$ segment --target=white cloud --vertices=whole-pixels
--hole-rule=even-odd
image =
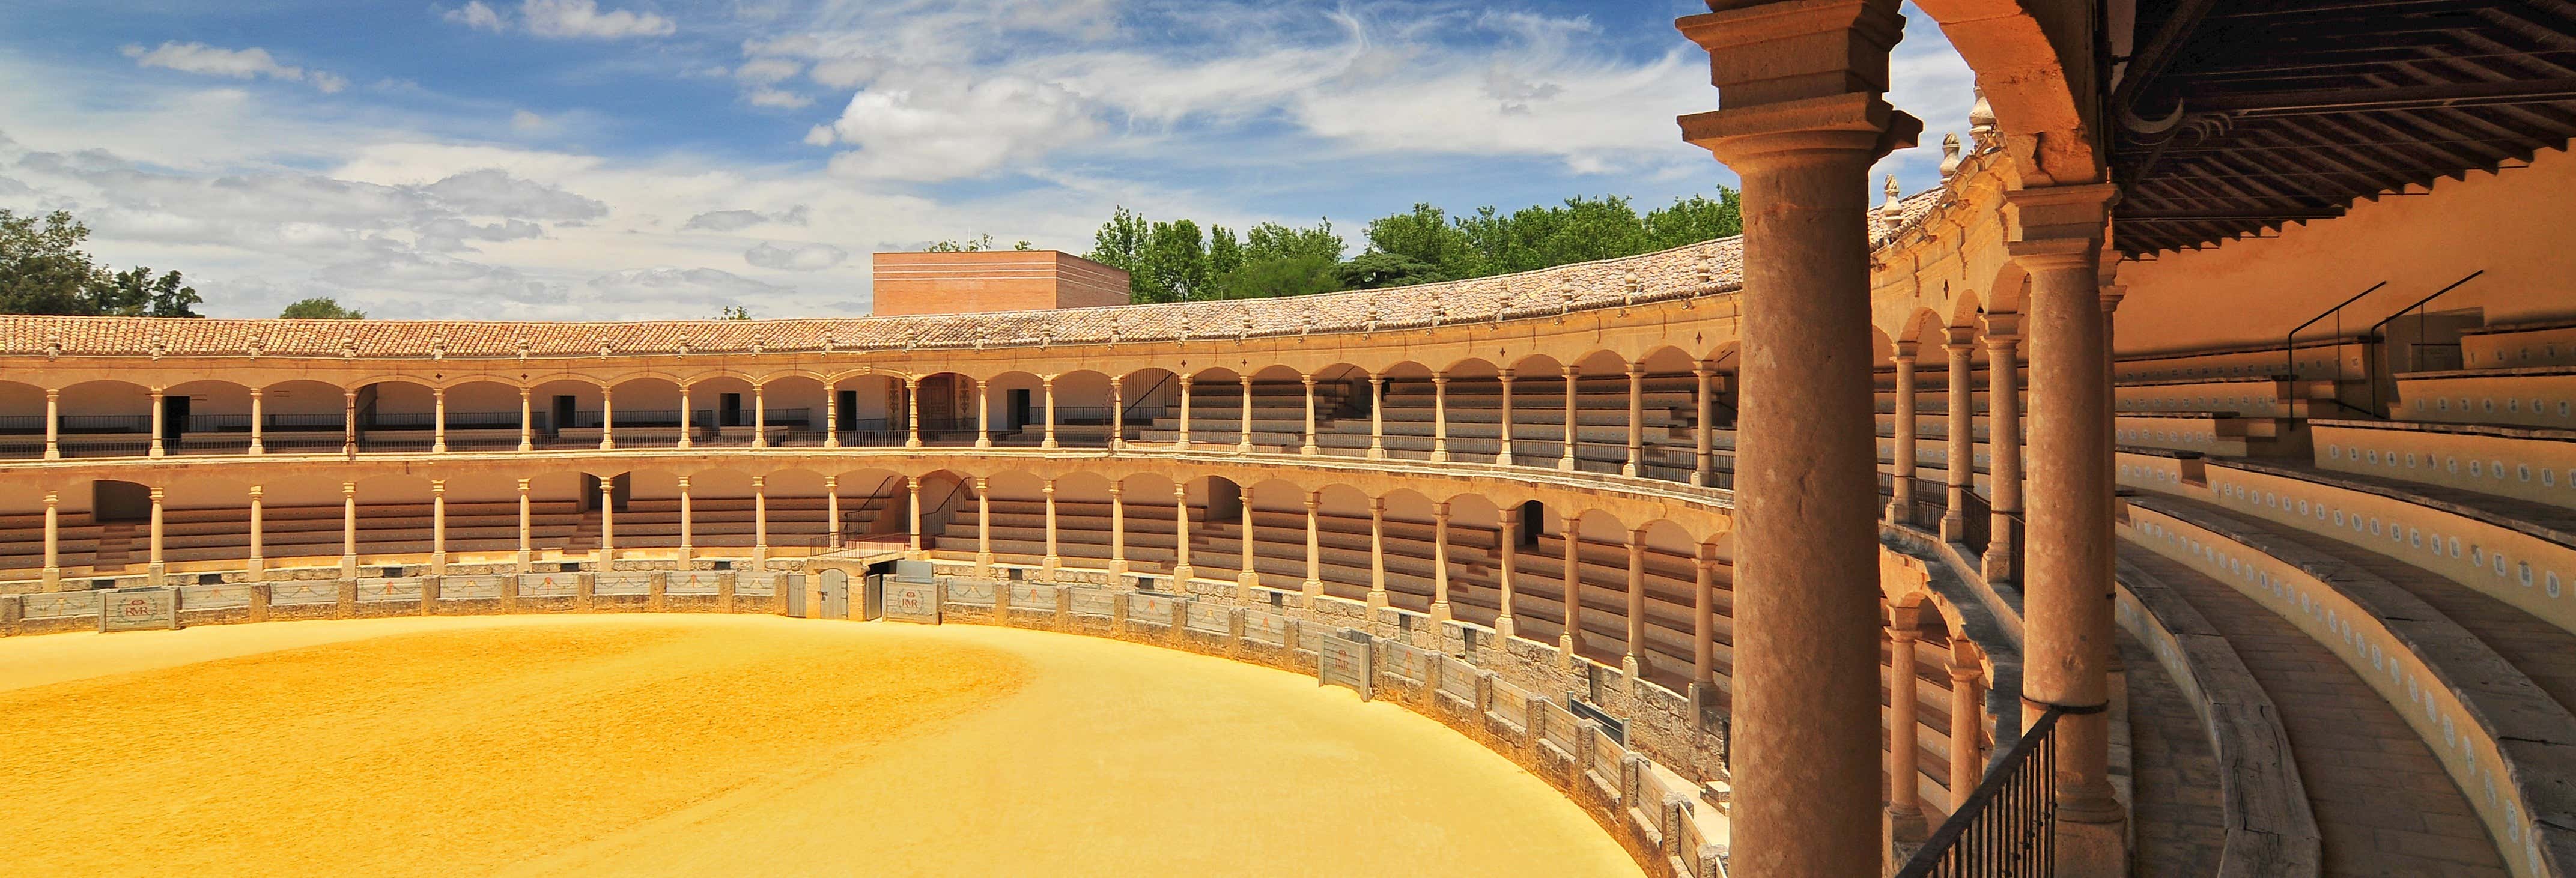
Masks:
[[[811,208],[801,203],[788,210],[775,213],[768,213],[747,209],[732,209],[703,212],[690,217],[681,227],[682,231],[701,230],[724,232],[735,231],[765,222],[772,222],[800,226],[807,225]]]
[[[809,105],[813,102],[811,98],[799,94],[771,88],[758,88],[746,94],[745,100],[754,106],[781,109],[798,109]]]
[[[510,125],[513,130],[525,133],[547,130],[552,124],[546,118],[529,110],[519,109],[512,114]]]
[[[498,12],[479,0],[471,0],[465,6],[447,11],[441,16],[448,22],[462,24],[472,29],[499,33],[507,26]]]
[[[257,77],[309,83],[324,93],[335,93],[345,88],[348,80],[338,75],[279,63],[263,48],[232,50],[199,43],[164,42],[159,47],[147,50],[138,45],[124,45],[120,51],[139,66],[161,68],[187,73],[248,80]]]
[[[1091,139],[1103,129],[1075,94],[1058,85],[1010,76],[991,78],[960,88],[945,76],[927,76],[918,87],[873,89],[856,94],[832,127],[835,141],[860,148],[835,155],[830,166],[835,173],[859,177],[933,181],[984,175],[1016,161],[1034,161],[1051,149]]]
[[[799,62],[783,58],[767,57],[748,61],[733,71],[735,77],[744,82],[756,84],[774,83],[794,76],[802,70],[804,66]]]
[[[619,39],[637,37],[668,36],[676,31],[676,25],[669,19],[655,13],[624,10],[601,11],[595,0],[525,0],[520,11],[527,30],[536,36],[550,38]]]
[[[764,242],[743,253],[744,261],[754,266],[771,269],[806,272],[823,270],[838,265],[848,258],[849,252],[833,245],[814,243],[797,243],[783,244]]]

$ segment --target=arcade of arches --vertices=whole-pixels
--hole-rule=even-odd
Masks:
[[[2094,44],[2126,46],[2123,77],[2202,77],[2205,4],[2142,2],[2112,18],[2088,4],[1923,2],[1986,85],[1967,139],[1946,142],[1939,187],[1877,203],[1864,175],[1923,126],[1884,102],[1895,3],[1729,3],[1681,25],[1710,55],[1721,109],[1681,118],[1682,133],[1743,177],[1746,234],[1657,254],[1416,288],[1269,300],[979,315],[712,323],[517,324],[0,318],[0,592],[564,571],[798,571],[853,550],[909,556],[961,581],[1067,583],[1307,611],[1437,650],[1488,644],[1489,670],[1536,673],[1630,730],[1625,744],[1694,789],[1667,805],[1725,827],[1723,857],[1628,839],[1650,871],[1853,876],[1894,869],[1964,803],[2045,752],[2052,851],[2060,874],[2569,874],[2576,863],[2576,610],[2561,593],[2576,577],[2576,344],[2563,233],[2529,208],[2576,197],[2576,163],[2541,123],[2575,119],[2560,92],[2490,96],[2466,109],[2346,99],[2297,118],[2343,120],[2438,175],[2390,180],[2387,154],[2234,140],[2213,122],[2199,148],[2151,144]],[[2234,210],[2181,205],[2180,167],[2266,172],[2274,147],[2328,166]],[[2511,156],[2420,150],[2447,112],[2518,145]],[[2276,125],[2267,104],[2213,87],[2181,91],[2181,109]],[[23,598],[2,622],[31,631]]]

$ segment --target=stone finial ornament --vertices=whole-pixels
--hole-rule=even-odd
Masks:
[[[446,343],[443,337],[432,337],[429,348],[429,356],[434,360],[443,360],[446,354]]]
[[[760,354],[765,352],[766,342],[765,334],[755,334],[750,341],[750,352],[754,354]]]
[[[59,331],[48,329],[46,341],[46,351],[48,359],[58,359],[61,355],[64,347]]]
[[[690,335],[684,332],[679,334],[677,338],[676,349],[677,354],[684,356],[688,355],[691,351],[692,343]]]
[[[264,354],[265,342],[262,336],[254,336],[248,341],[247,354],[251,359],[256,359]]]
[[[1961,163],[1961,143],[1957,134],[1953,132],[1945,135],[1942,142],[1943,159],[1939,166],[1940,176],[1946,181],[1954,175]]]
[[[341,340],[341,349],[344,359],[355,359],[358,355],[358,345],[357,340],[353,334],[343,336]]]
[[[611,342],[606,335],[597,336],[597,351],[599,356],[604,358],[611,355],[613,347]]]
[[[1880,209],[1882,213],[1889,216],[1895,216],[1901,213],[1901,188],[1894,174],[1889,174],[1886,178],[1883,190],[1887,199]]]
[[[515,339],[516,356],[519,360],[527,360],[531,351],[531,341],[523,335]]]
[[[1996,133],[1996,118],[1992,107],[1980,86],[1975,88],[1975,98],[1969,117],[1971,138],[1981,147],[1988,145]]]

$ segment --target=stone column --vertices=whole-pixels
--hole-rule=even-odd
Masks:
[[[682,383],[679,387],[680,421],[681,425],[676,447],[682,449],[693,448],[693,435],[695,427],[690,384]]]
[[[1622,475],[1637,476],[1642,473],[1642,378],[1644,374],[1642,363],[1632,363],[1627,367],[1628,387],[1628,412],[1627,457],[1622,469]]]
[[[1300,454],[1310,456],[1319,454],[1317,439],[1316,377],[1310,372],[1301,374],[1300,379],[1303,390],[1305,415],[1303,439],[1300,449]]]
[[[1322,584],[1320,580],[1320,536],[1319,511],[1321,491],[1307,493],[1304,502],[1306,517],[1306,574],[1301,586],[1302,591],[1310,599],[1323,593]]]
[[[1175,593],[1184,593],[1187,581],[1195,577],[1195,571],[1189,560],[1189,546],[1190,532],[1186,501],[1187,481],[1175,482],[1173,494],[1175,500],[1176,546],[1175,562],[1172,573]]]
[[[1044,499],[1044,531],[1045,547],[1041,569],[1046,578],[1052,579],[1054,574],[1061,564],[1058,541],[1058,529],[1055,479],[1051,477],[1044,480],[1042,492]]]
[[[530,572],[533,555],[531,517],[531,479],[521,478],[517,480],[517,495],[518,499],[517,514],[518,547],[516,555],[516,570],[520,573]]]
[[[1583,643],[1580,593],[1581,589],[1579,519],[1579,513],[1561,514],[1563,535],[1562,612],[1564,623],[1559,643],[1562,661],[1570,666],[1576,661]]]
[[[1384,403],[1383,382],[1383,373],[1371,370],[1369,377],[1371,400],[1370,413],[1370,443],[1366,456],[1371,459],[1383,459],[1386,455],[1383,442],[1383,407]]]
[[[1434,592],[1430,615],[1435,625],[1451,621],[1449,553],[1448,529],[1451,506],[1445,501],[1434,506]]]
[[[1176,450],[1187,450],[1190,442],[1191,424],[1190,411],[1191,389],[1193,382],[1193,375],[1183,374],[1178,376],[1179,392],[1179,408],[1178,429],[1174,446]]]
[[[60,423],[59,404],[60,389],[48,388],[45,392],[46,406],[44,460],[60,459],[59,432]],[[251,393],[254,407],[252,453],[258,453],[258,428],[256,411],[261,390],[253,389]]]
[[[1627,597],[1625,627],[1625,653],[1623,657],[1623,672],[1632,685],[1641,679],[1646,624],[1645,609],[1644,566],[1645,528],[1631,529],[1628,535],[1626,583]]]
[[[679,496],[679,522],[680,532],[677,562],[680,569],[685,570],[692,569],[694,552],[692,495],[690,476],[681,476],[676,479]]]
[[[605,571],[615,556],[614,539],[614,484],[613,477],[600,479],[600,489],[601,519],[602,527],[598,557],[600,570]]]
[[[44,591],[58,591],[60,582],[59,521],[59,492],[47,491],[44,497],[42,582]],[[256,528],[253,541],[256,546]],[[254,549],[253,556],[258,555]]]
[[[1124,415],[1123,376],[1110,378],[1110,384],[1112,391],[1112,430],[1108,442],[1108,449],[1113,453],[1123,449],[1124,433]]]
[[[1697,550],[1694,566],[1695,575],[1693,617],[1693,665],[1692,686],[1714,690],[1714,573],[1717,566],[1713,547],[1704,545]]]
[[[1564,414],[1563,453],[1557,468],[1563,471],[1574,471],[1577,466],[1577,451],[1579,439],[1577,384],[1579,377],[1579,367],[1572,364],[1563,366],[1564,386]]]
[[[1448,379],[1444,372],[1435,372],[1432,377],[1435,393],[1435,420],[1434,445],[1430,459],[1435,462],[1446,462],[1449,458],[1447,446],[1448,430],[1445,401]]]
[[[826,417],[824,427],[825,439],[822,447],[837,448],[841,446],[839,434],[838,401],[839,395],[836,380],[825,384]],[[687,417],[686,407],[683,406],[682,420],[685,432]]]
[[[359,437],[356,400],[358,390],[347,388],[344,392],[344,454],[353,456],[357,453]]]
[[[1945,542],[1962,543],[1966,538],[1965,499],[1973,489],[1973,398],[1972,375],[1975,331],[1973,326],[1946,327],[1944,350],[1948,354],[1945,469],[1947,492],[1944,515],[1940,523],[1940,536]]]
[[[1513,613],[1516,589],[1516,564],[1517,544],[1522,526],[1522,505],[1515,503],[1503,510],[1497,544],[1499,555],[1498,574],[1499,594],[1498,612],[1494,626],[1498,637],[1507,640],[1515,635],[1516,623]]]
[[[1917,636],[1918,606],[1892,607],[1888,638],[1890,647],[1889,686],[1888,784],[1886,813],[1887,837],[1908,855],[1923,840],[1927,830],[1917,791],[1918,765],[1918,724],[1917,661],[1914,653]]]
[[[1254,509],[1250,487],[1239,487],[1239,511],[1241,522],[1241,537],[1240,541],[1241,569],[1238,581],[1238,599],[1249,601],[1252,589],[1260,584],[1256,561]]]
[[[432,575],[443,575],[448,559],[446,545],[445,480],[432,480],[433,518],[431,565]]]
[[[264,388],[251,388],[250,393],[250,441],[248,453],[252,455],[264,455]],[[52,404],[53,391],[49,391],[48,425],[49,435],[49,456],[51,456]]]
[[[1055,395],[1053,389],[1053,375],[1042,379],[1044,418],[1042,448],[1055,449],[1060,447],[1057,437],[1056,429],[1057,421]]]
[[[827,505],[827,538],[830,549],[836,550],[843,546],[843,523],[840,507],[837,476],[826,476],[825,482]]]
[[[1893,360],[1895,371],[1895,415],[1893,421],[1893,454],[1894,470],[1891,500],[1886,512],[1886,521],[1898,524],[1912,524],[1913,483],[1916,470],[1916,439],[1917,411],[1915,371],[1916,343],[1912,341],[1895,342]]]
[[[991,542],[991,514],[990,510],[989,481],[987,477],[977,476],[974,483],[978,511],[977,530],[976,575],[989,577],[995,560]]]
[[[1989,378],[1988,439],[1991,512],[1989,542],[1982,561],[1982,570],[1989,582],[2013,582],[2023,578],[2017,563],[2023,493],[2020,401],[2016,347],[2020,341],[2018,315],[2009,313],[1988,313],[1984,343],[1987,349]]]
[[[248,488],[249,519],[248,530],[249,548],[246,571],[253,580],[263,577],[265,567],[264,550],[264,515],[263,486],[253,485]]]
[[[601,387],[603,404],[601,415],[601,435],[598,447],[602,450],[613,450],[615,446],[613,434],[613,386],[603,384]]]
[[[2057,729],[2058,867],[2062,873],[2111,874],[2125,862],[2125,815],[2111,788],[2108,772],[2108,676],[2114,632],[2111,572],[2114,541],[2110,388],[2097,265],[2103,219],[2116,192],[2109,183],[2007,192],[2016,237],[2007,247],[2015,262],[2029,272],[2033,424],[2031,434],[2030,531],[2026,551],[2024,712],[2026,724],[2051,705],[2083,712],[2062,716]]]
[[[1127,561],[1123,504],[1123,482],[1113,481],[1110,486],[1112,529],[1112,575],[1122,575],[1129,572],[1129,566]]]
[[[908,448],[922,448],[919,423],[919,379],[915,377],[905,377],[904,384],[905,419],[907,437],[904,445]]]
[[[1241,396],[1241,404],[1239,433],[1236,448],[1237,453],[1249,453],[1253,447],[1251,442],[1253,399],[1252,378],[1248,375],[1240,376]]]
[[[757,449],[769,447],[765,411],[765,377],[762,381],[753,383],[754,408],[753,427],[754,437],[752,447]]]
[[[752,565],[754,570],[765,571],[768,553],[765,476],[755,476],[751,480],[755,495],[755,539],[752,551]]]
[[[907,476],[905,480],[907,489],[908,543],[907,547],[913,560],[919,560],[923,551],[922,520],[923,512],[921,507],[920,488],[920,481],[918,477]]]
[[[343,482],[344,511],[343,519],[344,533],[344,550],[341,567],[343,578],[355,579],[357,572],[358,554],[356,486],[354,482]]]
[[[531,397],[533,388],[523,387],[519,388],[520,406],[518,451],[525,452],[533,450],[532,408]]]
[[[1372,497],[1370,504],[1370,589],[1367,595],[1367,603],[1372,612],[1371,623],[1375,621],[1374,610],[1387,606],[1389,602],[1386,587],[1384,557],[1384,521],[1385,501],[1383,497]]]
[[[1978,649],[1966,637],[1954,637],[1948,670],[1951,682],[1948,770],[1950,800],[1949,809],[1954,813],[1963,806],[1985,773],[1985,762],[1981,750],[1985,729],[1983,682],[1984,670]]]
[[[1512,445],[1513,423],[1512,409],[1513,373],[1510,368],[1500,368],[1498,372],[1498,383],[1500,398],[1499,418],[1500,422],[1499,445],[1495,463],[1506,465],[1514,464]]]
[[[446,438],[446,411],[444,387],[433,387],[434,409],[433,438],[432,453],[443,453],[447,451]]]
[[[1686,139],[1710,150],[1741,176],[1744,204],[1741,398],[1734,480],[1737,500],[1732,772],[1733,869],[1745,876],[1854,876],[1880,874],[1878,689],[1877,498],[1874,388],[1871,374],[1867,170],[1878,157],[1913,140],[1921,124],[1885,103],[1889,49],[1903,34],[1896,0],[1745,4],[1680,20],[1682,32],[1709,50],[1722,109],[1681,118]]]
[[[149,390],[150,424],[149,457],[163,457],[166,453],[164,442],[165,420],[166,416],[165,389],[157,386]]]
[[[149,498],[151,503],[148,536],[147,572],[146,585],[161,585],[166,576],[165,545],[165,493],[162,487],[154,486],[149,489]]]
[[[973,447],[988,448],[992,447],[988,393],[990,383],[985,379],[977,378],[975,385],[977,436]]]
[[[1694,431],[1695,437],[1695,457],[1691,485],[1703,487],[1713,486],[1713,426],[1714,405],[1712,381],[1715,372],[1710,361],[1702,360],[1694,364],[1696,419]]]

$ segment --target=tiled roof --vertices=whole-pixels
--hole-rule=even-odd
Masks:
[[[1296,297],[975,314],[733,321],[557,322],[223,319],[0,315],[0,355],[259,355],[304,357],[415,358],[549,357],[677,352],[848,351],[924,348],[971,348],[1228,338],[1354,332],[1490,322],[1733,292],[1741,285],[1741,238],[1727,238],[1649,254],[1555,267],[1525,273],[1395,288]],[[1873,247],[1916,223],[1942,201],[1947,190],[1935,189],[1901,201],[1898,213],[1870,210]]]

